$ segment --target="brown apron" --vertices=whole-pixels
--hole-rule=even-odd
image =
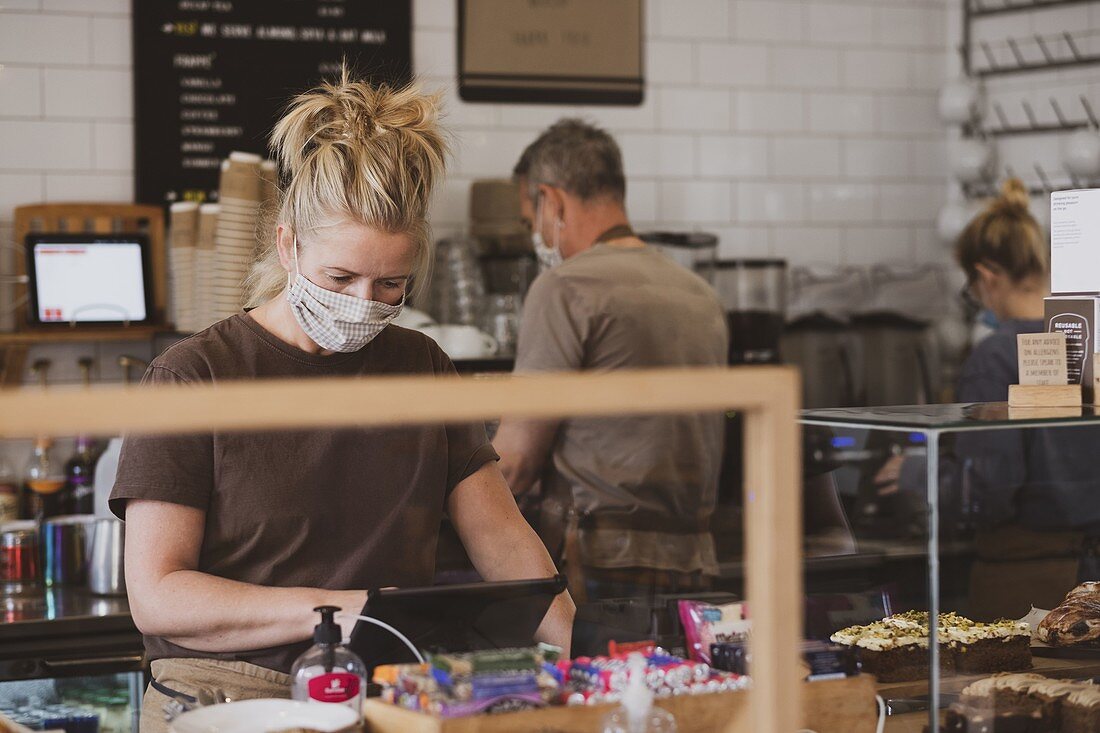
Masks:
[[[290,697],[290,677],[286,674],[244,662],[183,658],[154,660],[150,665],[153,682],[144,695],[139,728],[142,733],[168,733],[169,728],[165,716],[164,706],[174,698],[156,688],[157,687],[194,698],[202,706],[237,700]]]

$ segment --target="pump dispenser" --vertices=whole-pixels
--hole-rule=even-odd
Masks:
[[[314,629],[314,645],[297,659],[291,670],[292,696],[294,700],[346,705],[361,715],[366,685],[366,669],[361,659],[342,644],[342,631],[333,616],[342,609],[337,607],[323,606],[313,610],[321,614],[321,621]]]
[[[671,714],[653,704],[654,694],[646,682],[646,661],[642,654],[632,653],[628,658],[628,682],[621,698],[621,706],[606,717],[603,726],[603,733],[674,733],[677,729],[675,720]]]

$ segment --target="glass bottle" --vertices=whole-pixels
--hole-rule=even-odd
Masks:
[[[0,525],[20,518],[20,492],[18,478],[10,463],[4,457],[0,456]]]
[[[611,712],[605,717],[602,729],[603,733],[674,733],[677,729],[676,721],[670,713],[654,705],[654,694],[646,684],[646,670],[647,664],[644,657],[638,653],[632,653],[628,658],[628,683],[623,693],[621,706]]]
[[[64,510],[63,499],[66,480],[63,468],[53,454],[53,441],[47,437],[41,437],[35,441],[35,448],[25,473],[25,485],[23,514],[26,519],[41,520],[62,514]]]
[[[67,505],[63,509],[66,514],[94,514],[94,479],[96,459],[93,440],[85,436],[79,436],[76,441],[76,451],[67,463],[65,469],[67,483],[64,498]]]

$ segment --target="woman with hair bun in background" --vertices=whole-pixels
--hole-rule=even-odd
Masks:
[[[153,678],[142,712],[142,733],[165,731],[162,708],[178,692],[208,704],[230,698],[290,697],[290,665],[310,644],[318,606],[331,605],[358,614],[371,587],[432,585],[438,532],[446,511],[479,573],[488,581],[549,577],[557,571],[540,540],[520,515],[481,423],[172,436],[127,436],[110,505],[127,523],[126,573],[132,617],[144,635]],[[250,308],[178,343],[153,362],[143,380],[150,384],[189,384],[243,379],[415,374],[451,376],[455,368],[441,349],[423,334],[391,325],[409,294],[424,286],[432,256],[427,211],[431,193],[443,174],[447,145],[437,120],[437,100],[411,88],[392,89],[349,80],[346,70],[340,80],[296,97],[272,132],[271,146],[280,161],[284,185],[277,219],[248,279]],[[567,593],[557,597],[536,638],[569,649],[574,606]]]
[[[956,241],[955,257],[968,279],[962,297],[972,306],[984,308],[994,315],[998,324],[996,331],[976,345],[964,364],[956,395],[959,402],[1007,401],[1008,385],[1018,383],[1016,335],[1043,332],[1043,298],[1049,294],[1049,256],[1045,237],[1040,226],[1029,210],[1029,194],[1020,179],[1011,178],[1004,183],[1001,194],[970,222]]]
[[[1061,428],[960,433],[954,441],[954,462],[958,468],[956,487],[977,530],[967,613],[978,619],[1021,618],[1033,606],[1052,609],[1080,579],[1096,579],[1096,548],[1100,534],[1100,472],[1092,456],[1100,437],[1096,428]],[[1021,180],[1009,179],[998,196],[967,227],[956,242],[955,255],[968,280],[962,295],[993,314],[998,324],[994,332],[975,345],[963,366],[957,393],[958,402],[1006,402],[1009,385],[1018,383],[1017,334],[1044,332],[1044,298],[1049,292],[1049,251],[1045,234],[1029,210],[1029,196]]]

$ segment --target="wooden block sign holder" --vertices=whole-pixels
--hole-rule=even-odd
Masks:
[[[797,370],[780,366],[732,369],[686,369],[604,373],[559,374],[484,379],[416,377],[387,377],[242,381],[192,386],[77,388],[0,392],[0,438],[29,438],[37,436],[112,435],[129,432],[169,434],[452,423],[504,417],[543,419],[739,411],[745,416],[745,483],[746,587],[754,618],[750,672],[754,684],[738,714],[725,719],[721,729],[729,733],[790,733],[801,727],[804,695],[799,647],[802,638],[801,443],[797,418],[801,388]]]
[[[1009,387],[1009,407],[1016,408],[1079,407],[1082,403],[1082,388],[1080,384],[1068,384],[1066,337],[1065,333],[1038,333],[1034,334],[1018,334],[1017,339],[1020,383]]]

